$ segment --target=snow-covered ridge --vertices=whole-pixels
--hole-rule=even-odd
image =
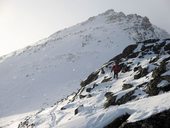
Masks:
[[[0,89],[0,117],[36,110],[42,107],[46,107],[58,100],[70,94],[78,88],[81,80],[85,78],[90,73],[99,67],[108,60],[122,51],[125,47],[138,41],[142,41],[146,39],[170,37],[166,32],[151,25],[147,18],[141,17],[137,15],[126,15],[121,12],[119,13],[112,10],[109,10],[84,22],[58,32],[39,42],[32,46],[29,46],[24,49],[15,52],[7,57],[3,57],[0,64],[0,82],[1,80]]]
[[[46,128],[91,128],[107,128],[116,127],[126,128],[129,124],[134,124],[130,127],[134,128],[136,127],[135,123],[138,121],[145,120],[156,114],[161,113],[167,110],[170,111],[170,102],[169,98],[170,94],[170,49],[170,39],[163,40],[153,39],[151,40],[147,40],[143,42],[139,42],[135,44],[127,46],[122,53],[115,57],[88,76],[81,84],[81,88],[75,93],[71,95],[49,108],[44,109],[29,115],[25,118],[22,117],[13,123],[10,123],[10,125],[4,124],[1,126],[14,128],[16,127],[21,128],[27,127]],[[113,78],[113,74],[110,73],[113,61],[119,61],[122,69],[118,80]],[[145,125],[154,126],[154,122],[146,123],[148,122],[144,122],[137,125],[139,127]],[[162,120],[167,123],[169,122],[168,118],[165,114],[161,119],[160,124]],[[120,119],[121,124],[117,123],[113,121]],[[168,127],[168,124],[164,125]]]
[[[88,20],[78,24],[72,27],[63,29],[63,30],[58,31],[47,38],[39,41],[25,48],[14,52],[8,55],[3,56],[2,58],[8,57],[13,55],[17,55],[27,50],[32,48],[33,49],[39,47],[43,47],[47,43],[53,40],[60,40],[67,37],[75,34],[79,34],[84,32],[88,29],[100,29],[102,28],[102,24],[106,24],[104,23],[110,24],[115,23],[121,27],[121,29],[125,30],[127,33],[131,34],[130,37],[131,38],[136,41],[143,41],[149,39],[157,39],[155,38],[162,39],[169,38],[170,36],[167,32],[161,29],[156,26],[151,24],[151,23],[147,17],[143,17],[139,15],[135,14],[130,14],[126,15],[122,12],[116,12],[112,9],[96,16],[90,17]],[[85,26],[85,29],[83,29],[79,31],[73,31],[74,29],[78,27],[79,26]],[[92,28],[88,28],[86,27],[90,25],[88,24],[92,24],[97,26],[100,25],[101,27]],[[96,22],[98,22],[98,25],[96,25]]]

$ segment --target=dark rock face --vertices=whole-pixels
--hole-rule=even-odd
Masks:
[[[149,63],[153,63],[157,61],[159,58],[159,56],[158,56],[154,58],[151,58],[149,62]]]
[[[140,66],[138,67],[136,67],[138,68],[133,70],[138,70],[138,72],[135,76],[134,74],[134,79],[138,79],[147,75],[148,73],[148,68],[143,68]]]
[[[126,122],[121,125],[123,126],[117,127],[113,127],[116,128],[169,128],[170,126],[170,110],[167,110],[165,111],[155,115],[153,115],[147,119],[140,121],[139,121],[132,123],[128,123]]]
[[[82,81],[80,84],[82,87],[87,86],[85,85],[89,84],[94,81],[98,78],[98,74],[100,71],[99,69],[98,71],[91,73],[86,80]]]
[[[122,73],[125,73],[131,70],[130,68],[132,68],[126,64],[123,63],[121,64],[120,65]]]
[[[139,54],[139,52],[134,52],[136,53],[132,53],[126,57],[129,59],[132,58],[136,58]]]
[[[86,92],[91,92],[92,88],[88,88],[87,87]]]
[[[133,52],[137,47],[137,45],[135,43],[134,45],[130,45],[125,48],[122,53],[124,58],[125,58],[131,54],[133,53]]]
[[[67,110],[65,109],[67,108],[63,107],[59,110]]]
[[[74,114],[75,115],[77,115],[79,112],[82,107],[83,109],[83,105],[80,105],[79,107],[75,109]]]
[[[147,29],[151,27],[152,27],[152,25],[147,17],[144,17],[141,24],[145,29]]]
[[[132,44],[134,45],[130,45],[125,48],[122,53],[116,56],[109,61],[117,61],[122,62],[120,60],[123,58],[125,58],[129,56],[129,58],[133,58],[137,56],[139,54],[137,53],[133,53],[133,52],[137,47],[139,45],[136,44]]]
[[[141,49],[141,51],[150,50],[152,50],[150,49],[154,46],[153,45],[147,46],[143,45]]]
[[[168,44],[164,47],[164,50],[166,51],[170,50],[170,43]]]
[[[112,77],[107,77],[109,78],[105,77],[104,78],[101,83],[102,83],[106,82],[111,81]]]
[[[160,80],[161,81],[159,77],[157,78],[156,78],[150,81],[147,86],[146,92],[151,96],[157,95],[159,92],[160,91],[157,86],[158,84],[159,82],[160,84]]]
[[[79,95],[79,98],[82,99],[86,97],[86,95]]]
[[[105,94],[105,96],[107,99],[104,105],[104,108],[107,108],[112,105],[119,105],[124,104],[136,98],[136,97],[137,96],[133,95],[135,91],[136,90],[131,90],[133,91],[130,91],[122,96],[121,98],[117,99],[117,95],[113,95],[112,93]]]
[[[126,114],[119,117],[113,121],[113,122],[103,128],[119,128],[120,125],[121,127],[122,123],[123,123],[128,119],[130,115],[126,113]]]
[[[161,74],[165,72],[166,70],[166,63],[167,59],[166,59],[162,61],[159,67],[154,70],[152,74],[153,80],[151,80],[148,84],[146,91],[150,96],[153,96],[159,94],[159,92],[164,90],[168,90],[169,89],[159,88],[157,86],[164,78],[166,81],[166,78],[165,77],[161,77]],[[167,78],[168,81],[169,78]]]
[[[133,87],[133,85],[131,84],[123,84],[122,90],[125,90]]]
[[[165,75],[167,76],[162,76],[162,79],[167,80],[169,83],[170,81],[170,75]]]

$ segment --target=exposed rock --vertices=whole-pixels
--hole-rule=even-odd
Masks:
[[[133,53],[133,52],[137,47],[139,45],[136,44],[132,44],[134,45],[130,45],[125,48],[122,53],[116,56],[110,60],[108,61],[116,61],[114,60],[121,62],[122,57],[123,58],[127,58],[126,57],[130,58],[134,58],[133,57],[138,55],[138,53]],[[130,57],[128,57],[128,56],[129,56]]]
[[[122,89],[123,90],[125,90],[133,87],[133,85],[131,84],[123,84]]]
[[[135,44],[131,45],[130,45],[125,48],[122,53],[124,58],[125,58],[131,54],[133,53],[133,52],[137,47],[137,45]]]
[[[126,57],[129,59],[132,58],[136,58],[139,54],[139,52],[134,52],[136,53],[132,53]]]
[[[111,92],[107,92],[105,95],[105,96],[107,99],[104,105],[104,108],[107,108],[112,105],[112,104],[116,99],[116,97],[112,95],[114,94]]]
[[[112,99],[113,93],[112,92],[107,92],[105,95],[105,96],[107,99],[108,101],[111,97]]]
[[[165,60],[161,62],[160,66],[153,71],[152,76],[154,78],[160,77],[162,73],[164,73],[166,70],[166,61]]]
[[[92,97],[92,95],[90,94],[88,94],[87,97],[88,98]]]
[[[126,73],[126,72],[130,71],[130,66],[127,66],[127,65],[123,63],[124,64],[119,65],[122,67],[122,71],[121,69],[122,73]]]
[[[89,84],[94,81],[98,78],[98,74],[100,71],[101,70],[97,70],[96,72],[91,73],[85,81],[82,81],[80,85],[83,87]]]
[[[120,60],[124,57],[122,53],[116,56],[110,60],[109,61],[109,62],[117,60],[120,62]]]
[[[122,123],[126,122],[126,121],[129,117],[130,115],[126,113],[126,114],[121,116],[117,118],[113,121],[111,121],[113,122],[108,125],[103,128],[119,128],[122,124]]]
[[[152,25],[147,17],[144,17],[141,24],[145,29],[147,29],[151,27],[152,27]]]
[[[106,108],[112,105],[119,105],[127,103],[127,102],[132,100],[136,98],[136,97],[137,96],[133,95],[135,90],[133,90],[125,94],[121,97],[118,99],[117,100],[117,95],[113,95],[108,93],[107,95],[107,99],[104,105],[104,108]]]
[[[111,81],[112,77],[107,77],[109,78],[105,77],[104,78],[101,83],[102,83],[106,82]]]
[[[65,109],[67,108],[63,107],[59,110],[67,110]]]
[[[101,73],[104,74],[105,74],[105,72],[103,68],[101,68]]]
[[[138,69],[142,67],[140,66],[134,67],[134,70],[132,71],[136,72],[138,70],[140,70]]]
[[[75,115],[76,115],[80,112],[79,111],[83,106],[84,105],[80,105],[79,107],[75,109],[74,114]]]
[[[74,112],[74,115],[77,115],[78,113],[78,108],[76,108]]]
[[[127,93],[119,99],[115,101],[116,102],[113,104],[118,105],[124,104],[136,98],[138,96],[133,95],[135,91],[136,90],[133,90]]]
[[[95,83],[93,84],[93,88],[97,87],[99,85]]]
[[[138,72],[135,76],[134,74],[134,79],[138,79],[147,75],[148,73],[148,68],[142,68],[140,65],[138,68]]]
[[[79,95],[79,98],[82,99],[86,97],[88,95]]]
[[[154,57],[156,58],[151,58],[149,62],[149,63],[153,63],[157,61],[159,58],[159,56]]]
[[[166,80],[170,82],[170,75],[164,75],[166,76],[162,76],[162,79]]]
[[[146,92],[151,96],[157,95],[159,92],[160,90],[157,86],[159,82],[160,84],[161,79],[160,81],[160,77],[158,77],[154,79],[149,82],[147,86]]]
[[[87,87],[86,92],[91,92],[92,88],[88,88]]]
[[[155,54],[159,54],[162,47],[159,45],[155,45],[155,47],[154,45],[152,49]]]
[[[164,92],[166,92],[170,91],[170,82],[169,84],[163,87],[160,87],[160,90]]]
[[[122,126],[118,127],[114,127],[117,128],[169,128],[170,126],[170,110],[166,110],[166,111],[153,115],[150,117],[141,121],[134,122],[130,123],[126,122],[122,123]]]
[[[150,49],[154,46],[153,45],[147,46],[143,45],[141,49],[141,51],[150,50],[152,50]]]
[[[166,46],[165,44],[164,50],[166,51],[170,50],[170,43],[169,42]]]

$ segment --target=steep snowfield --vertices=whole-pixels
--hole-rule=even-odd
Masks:
[[[119,53],[128,45],[137,41],[141,41],[152,38],[166,38],[170,36],[164,31],[152,25],[147,18],[136,15],[126,15],[110,10],[95,17],[91,17],[86,21],[70,28],[65,29],[56,33],[32,46],[30,46],[20,51],[17,51],[7,57],[2,57],[0,65],[0,117],[2,117],[20,113],[24,113],[46,107],[75,91],[79,87],[80,81],[86,77],[91,72],[100,67],[100,65]]]
[[[94,72],[93,75],[97,76],[97,79],[87,79],[83,81],[87,81],[91,82],[85,86],[81,87],[78,92],[69,96],[65,99],[57,103],[53,106],[45,109],[43,109],[37,112],[33,112],[24,117],[23,115],[19,116],[9,117],[4,119],[0,119],[0,127],[7,128],[23,128],[27,127],[44,128],[103,128],[119,117],[125,114],[130,114],[126,122],[134,122],[142,120],[150,117],[150,116],[170,109],[170,78],[170,40],[162,41],[148,41],[138,44],[134,46],[130,46],[122,53],[124,57],[120,60],[121,64],[128,68],[123,68],[119,76],[119,79],[114,79],[112,73],[110,73],[110,69],[112,65],[112,62],[105,63],[102,67]]]

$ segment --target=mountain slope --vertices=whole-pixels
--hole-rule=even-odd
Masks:
[[[137,41],[142,41],[147,39],[164,38],[170,37],[167,33],[151,24],[147,18],[136,15],[126,15],[120,12],[121,13],[114,12],[113,10],[109,10],[104,13],[99,15],[95,17],[90,18],[86,21],[70,28],[65,29],[56,33],[52,35],[48,38],[41,41],[37,44],[33,46],[28,47],[20,51],[15,52],[11,56],[7,57],[2,57],[0,67],[0,82],[1,80],[0,89],[0,117],[7,116],[14,114],[32,111],[37,109],[41,107],[45,107],[66,96],[76,90],[79,86],[80,81],[84,78],[95,69],[99,68],[99,66],[118,53],[124,48],[128,45],[133,43]]]
[[[113,128],[111,127],[120,128],[124,128],[128,127],[132,128],[141,127],[151,127],[158,128],[160,127],[169,128],[170,101],[169,97],[170,93],[170,39],[162,40],[155,39],[153,40],[148,40],[131,45],[125,48],[122,53],[112,59],[90,75],[89,77],[82,82],[87,84],[80,84],[83,86],[76,93],[71,95],[57,103],[53,106],[40,111],[29,114],[25,118],[21,117],[17,120],[8,124],[4,124],[0,121],[3,125],[0,127],[9,128],[16,128],[14,127],[23,128],[27,127],[46,128],[76,128]],[[122,69],[118,79],[114,79],[112,74],[110,73],[113,61],[119,60]]]

